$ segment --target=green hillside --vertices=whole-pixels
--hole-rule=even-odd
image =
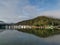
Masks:
[[[22,25],[31,25],[38,26],[51,25],[59,25],[60,23],[60,19],[50,17],[44,16],[39,16],[33,19],[22,21],[15,24],[20,25],[18,24]]]

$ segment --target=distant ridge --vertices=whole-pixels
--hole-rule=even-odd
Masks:
[[[4,24],[5,22],[4,21],[0,21],[0,24]]]

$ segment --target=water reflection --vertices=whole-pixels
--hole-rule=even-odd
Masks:
[[[15,30],[6,30],[0,33],[0,45],[60,45],[60,35],[57,35],[52,37],[42,38],[35,36],[31,34],[25,33]]]

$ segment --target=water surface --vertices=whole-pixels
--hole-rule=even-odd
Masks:
[[[57,35],[45,38],[41,38],[36,36],[32,34],[25,33],[15,30],[0,30],[0,45],[60,45],[60,35]]]

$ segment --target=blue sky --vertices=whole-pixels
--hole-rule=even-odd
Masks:
[[[44,16],[42,15],[46,16],[50,16],[53,17],[60,18],[60,0],[0,0],[0,20],[10,23],[17,22],[24,20],[25,20],[37,17],[38,16]]]

